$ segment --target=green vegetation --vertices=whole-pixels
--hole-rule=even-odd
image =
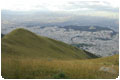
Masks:
[[[59,73],[53,76],[55,77],[52,78],[57,79],[66,79],[67,78],[65,74],[66,73],[61,72]]]
[[[22,79],[26,78],[27,79],[31,78],[32,79],[40,79],[38,78],[46,79],[44,78],[49,79],[53,78],[57,79],[61,79],[68,78],[66,79],[83,78],[107,78],[117,78],[118,76],[119,67],[118,66],[119,62],[119,58],[118,55],[110,56],[111,57],[98,58],[91,54],[83,50],[81,50],[75,47],[73,47],[62,42],[58,41],[48,38],[40,36],[38,36],[35,34],[29,31],[22,29],[17,29],[6,35],[2,38],[2,55],[1,72],[3,78],[8,79],[16,79],[14,78]],[[114,70],[114,74],[112,71],[100,71],[99,69],[104,66],[111,68]]]
[[[92,56],[87,55],[84,51],[79,49],[75,47],[73,47],[62,42],[51,39],[46,37],[38,36],[35,34],[29,31],[22,29],[17,29],[13,31],[2,38],[2,55],[6,54],[10,56],[12,55],[17,56],[25,57],[40,58],[44,58],[49,59],[53,58],[60,59],[83,59],[92,58]]]

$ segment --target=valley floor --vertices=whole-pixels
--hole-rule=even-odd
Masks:
[[[119,74],[119,55],[116,55],[108,57],[94,59],[76,60],[63,60],[49,59],[42,59],[36,58],[38,59],[30,58],[23,58],[12,56],[6,56],[2,55],[2,73],[2,77],[6,79],[19,78],[17,79],[21,78],[24,79],[24,78],[45,79],[57,78],[57,79],[61,78],[76,79],[80,78],[81,79],[98,79],[113,78],[117,78]]]

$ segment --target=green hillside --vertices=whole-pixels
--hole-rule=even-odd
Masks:
[[[1,67],[1,74],[3,78],[8,79],[113,79],[117,78],[119,74],[119,55],[109,56],[110,57],[97,58],[97,56],[93,55],[93,54],[83,50],[81,50],[77,48],[59,41],[54,40],[46,37],[39,36],[29,31],[22,29],[17,29],[6,35],[2,38],[2,44]]]
[[[98,57],[93,55],[91,56],[86,54],[88,53],[75,47],[73,47],[62,42],[58,41],[45,37],[39,36],[31,32],[21,28],[19,29],[17,29],[8,34],[2,38],[2,55],[6,55],[6,54],[10,56],[12,55],[17,56],[27,57],[38,58],[47,58],[45,59],[49,58],[64,59],[83,59],[95,57]]]

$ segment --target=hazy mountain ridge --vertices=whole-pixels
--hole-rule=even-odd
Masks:
[[[29,26],[27,25],[31,26],[29,25],[34,26],[51,26],[55,25],[60,26],[72,25],[87,26],[93,25],[93,26],[97,25],[98,26],[108,27],[118,32],[119,26],[118,21],[119,23],[119,19],[118,18],[116,19],[115,17],[115,19],[103,17],[95,16],[76,15],[68,13],[60,12],[52,12],[46,11],[48,12],[44,11],[15,11],[3,10],[1,11],[2,25],[4,25],[4,27],[8,25],[5,24],[11,25],[9,24],[14,24],[11,26],[19,26],[17,25],[24,26]]]

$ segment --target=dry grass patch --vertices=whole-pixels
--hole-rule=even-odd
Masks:
[[[72,79],[77,78],[85,78],[89,79],[94,78],[116,78],[118,77],[118,73],[119,69],[118,65],[117,65],[112,62],[109,64],[108,65],[104,64],[105,60],[103,61],[104,58],[97,59],[79,60],[61,60],[51,59],[53,60],[45,59],[41,59],[19,58],[20,57],[14,58],[9,57],[6,57],[2,58],[2,76],[5,78],[68,78]],[[101,71],[99,70],[102,66],[111,68],[115,70],[115,73],[108,72],[104,71]],[[115,59],[117,59],[116,57]],[[107,64],[107,61],[106,62]]]

